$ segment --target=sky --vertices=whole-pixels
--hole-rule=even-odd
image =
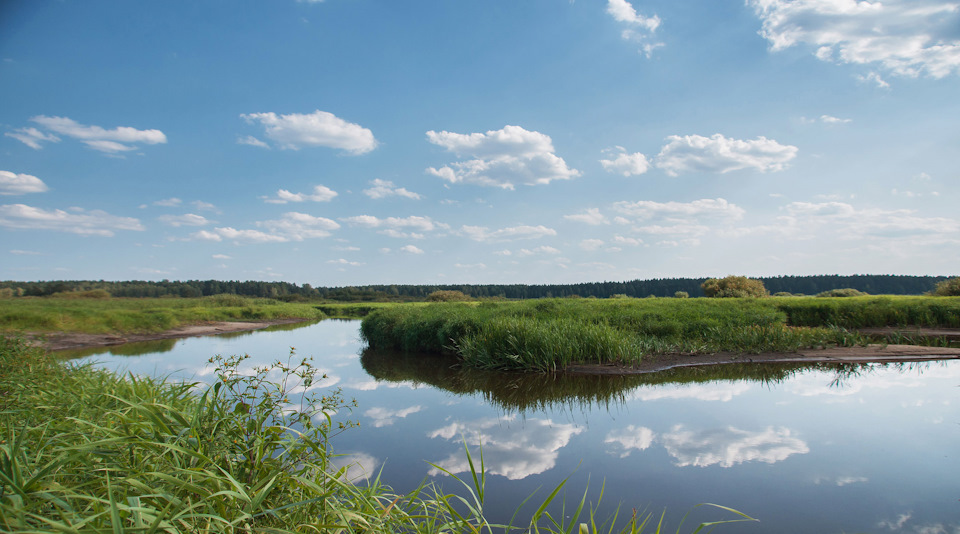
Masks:
[[[566,283],[659,278],[836,274],[958,275],[960,263],[960,1],[914,0],[574,0],[449,0],[201,1],[3,0],[0,8],[0,280],[264,280],[328,286],[373,284]]]

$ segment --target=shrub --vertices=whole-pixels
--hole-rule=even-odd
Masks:
[[[747,297],[765,297],[769,295],[762,281],[741,276],[731,276],[720,279],[709,278],[700,285],[707,297],[716,298]]]
[[[471,300],[471,297],[460,291],[450,290],[440,290],[430,293],[427,297],[427,301],[432,302],[444,302],[467,301]]]
[[[772,296],[777,297],[793,297],[794,295],[793,293],[781,291],[781,292],[774,293]]]
[[[835,289],[818,293],[815,297],[850,297],[867,296],[868,293],[860,291],[856,289],[850,288],[845,288],[841,289]]]
[[[689,293],[685,291],[676,291],[674,294],[674,298],[689,298]]]
[[[956,277],[938,283],[935,290],[931,293],[935,296],[960,296],[960,277]]]

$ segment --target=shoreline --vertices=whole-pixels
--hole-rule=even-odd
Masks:
[[[300,323],[310,320],[301,318],[279,319],[255,321],[224,321],[186,325],[155,333],[134,333],[118,335],[112,334],[93,334],[74,332],[55,332],[47,333],[25,332],[25,338],[32,344],[53,352],[63,350],[119,345],[127,343],[168,339],[174,339],[258,330],[277,325]]]
[[[914,345],[888,345],[872,344],[867,346],[845,347],[831,347],[820,349],[806,349],[795,352],[783,353],[765,353],[753,354],[719,353],[697,355],[679,354],[659,355],[631,365],[599,364],[575,364],[563,369],[564,373],[590,375],[626,375],[650,373],[683,367],[690,367],[739,363],[891,363],[914,362],[960,359],[960,348],[929,347]]]

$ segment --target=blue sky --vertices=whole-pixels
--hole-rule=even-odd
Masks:
[[[201,279],[280,280],[326,286],[378,283],[551,283],[687,276],[842,274],[958,275],[960,249],[960,2],[927,0],[567,1],[180,1],[158,2],[12,0],[0,8],[0,279]]]

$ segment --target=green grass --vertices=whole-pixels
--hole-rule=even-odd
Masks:
[[[42,333],[59,331],[98,334],[123,333],[154,333],[184,325],[218,321],[254,321],[292,318],[321,319],[327,317],[312,305],[299,303],[286,303],[271,299],[256,299],[230,295],[216,295],[202,298],[150,298],[138,299],[128,298],[91,299],[46,297],[40,298],[27,297],[3,300],[0,309],[0,332],[28,331]]]
[[[855,332],[856,328],[916,325],[960,328],[960,298],[908,297],[792,298],[752,299],[547,299],[521,302],[439,303],[415,307],[400,305],[373,312],[362,321],[361,334],[371,348],[417,352],[454,353],[467,365],[476,368],[552,371],[573,363],[629,364],[660,354],[674,353],[697,354],[720,352],[748,353],[787,352],[819,347],[865,345],[870,339]]]
[[[484,503],[487,486],[482,450],[477,457],[465,448],[470,470],[468,478],[449,473],[457,491],[424,483],[410,493],[396,494],[377,477],[363,485],[344,480],[346,468],[332,469],[332,439],[351,425],[335,421],[329,414],[349,408],[337,391],[318,397],[298,398],[293,393],[319,378],[309,361],[298,360],[292,355],[248,376],[237,372],[244,357],[213,358],[218,379],[214,386],[197,390],[196,385],[153,378],[124,377],[90,367],[66,367],[17,338],[0,337],[0,523],[2,532],[146,533],[321,532],[339,533],[552,532],[661,532],[662,518],[650,513],[600,519],[594,512],[599,502],[587,502],[587,492],[567,506],[564,481],[537,502],[535,511],[506,525],[493,524],[485,518]],[[708,504],[727,518],[718,523],[754,520],[735,510]],[[704,523],[690,530],[697,533],[715,523]]]

